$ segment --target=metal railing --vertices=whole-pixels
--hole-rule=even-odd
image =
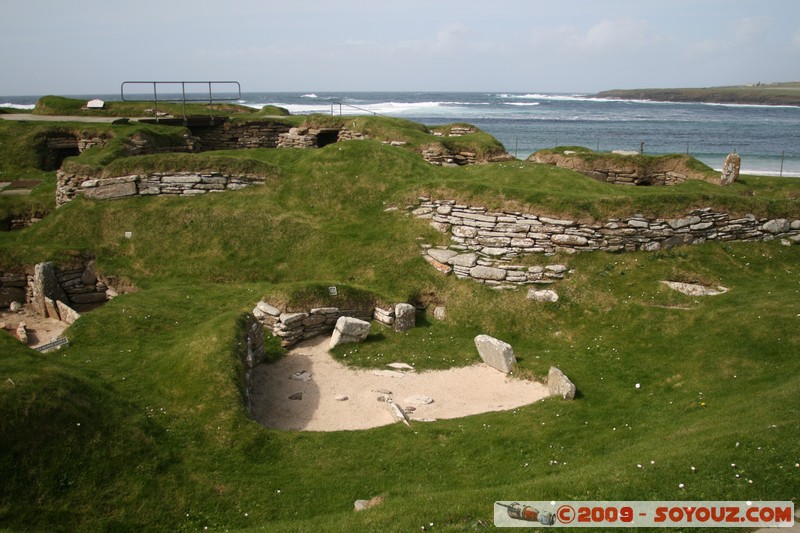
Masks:
[[[339,116],[343,115],[342,114],[342,106],[365,112],[373,115],[374,116],[386,116],[379,113],[363,108],[349,104],[344,103],[340,102],[331,102],[331,115],[335,117],[335,109],[338,105]]]
[[[122,101],[131,102],[154,102],[154,111],[157,123],[159,119],[158,102],[182,103],[182,108],[184,123],[187,123],[186,103],[207,103],[209,107],[210,124],[214,125],[213,106],[214,102],[236,101],[241,99],[241,87],[238,81],[126,81],[121,84],[120,90]],[[126,86],[141,86],[152,86],[152,99],[133,98],[137,95],[142,95],[146,93],[130,93],[126,98]],[[187,97],[187,86],[191,87],[200,85],[208,89],[207,96],[200,97]],[[180,97],[168,98],[176,93],[163,92],[163,87],[170,86],[175,88],[180,84]],[[216,97],[213,89],[215,85],[229,86],[231,90],[223,91],[217,90]],[[189,95],[206,94],[197,92],[190,92]],[[161,98],[159,98],[159,87],[162,87]],[[222,96],[226,94],[233,94],[236,96]]]

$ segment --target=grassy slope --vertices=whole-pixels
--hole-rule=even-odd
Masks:
[[[0,235],[3,262],[31,263],[76,249],[96,252],[101,271],[132,279],[140,288],[83,317],[68,331],[71,347],[57,354],[37,355],[0,336],[0,411],[0,447],[5,450],[1,464],[0,527],[33,529],[194,530],[202,529],[337,530],[409,531],[433,521],[437,530],[456,531],[491,524],[492,502],[499,499],[790,499],[800,492],[798,401],[799,248],[770,243],[695,246],[656,254],[590,254],[533,260],[564,262],[576,272],[558,286],[562,299],[555,305],[535,305],[520,292],[500,293],[438,275],[419,258],[416,237],[444,243],[426,224],[383,209],[392,205],[403,207],[421,193],[508,208],[520,207],[584,217],[627,211],[679,214],[689,206],[722,205],[736,209],[797,214],[794,181],[747,178],[726,190],[702,182],[671,188],[613,188],[563,170],[520,163],[456,169],[435,168],[401,149],[360,141],[313,150],[256,150],[246,155],[281,169],[277,180],[244,191],[194,198],[146,198],[109,202],[73,201],[27,231]],[[444,322],[424,320],[406,337],[376,328],[376,336],[345,359],[363,367],[390,358],[433,368],[476,361],[472,336],[486,332],[513,343],[525,371],[541,376],[551,364],[559,365],[579,386],[578,402],[551,400],[517,410],[450,421],[327,434],[269,431],[248,420],[238,399],[234,337],[238,317],[264,295],[282,294],[310,280],[364,288],[390,302],[416,298],[446,303],[450,318]],[[725,284],[731,293],[700,300],[669,292],[657,282],[666,278]],[[352,502],[385,493],[383,506],[355,515]],[[274,343],[269,348],[273,358],[281,354]]]
[[[775,105],[800,105],[800,82],[788,82],[754,86],[732,86],[701,88],[680,88],[670,89],[664,88],[642,89],[612,90],[600,92],[596,95],[600,97],[643,99],[659,101],[721,103]]]

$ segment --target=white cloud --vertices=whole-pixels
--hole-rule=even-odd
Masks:
[[[589,27],[584,29],[569,25],[533,28],[529,42],[538,52],[565,56],[577,60],[587,56],[608,55],[620,56],[633,55],[667,42],[666,38],[653,28],[646,20],[629,17],[621,17],[613,19],[603,19]]]
[[[746,45],[753,42],[758,41],[764,36],[772,24],[772,18],[768,16],[760,16],[756,17],[739,18],[734,24],[735,35],[734,42],[738,45]]]
[[[585,50],[594,50],[600,52],[612,52],[638,51],[658,41],[659,39],[647,21],[628,17],[614,19],[605,19],[591,27],[581,39],[580,44]]]
[[[386,50],[392,52],[405,52],[428,53],[439,55],[449,55],[465,53],[484,52],[500,49],[497,44],[487,39],[480,33],[460,22],[446,24],[438,29],[435,34],[421,39],[400,41],[386,45]]]
[[[345,46],[346,45],[351,46],[373,46],[376,44],[375,43],[368,41],[360,39],[349,38],[344,41]]]
[[[800,27],[794,33],[791,39],[789,48],[791,53],[800,54]]]

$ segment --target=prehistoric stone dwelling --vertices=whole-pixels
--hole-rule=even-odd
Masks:
[[[547,164],[570,169],[597,180],[617,185],[674,185],[690,179],[719,182],[718,175],[693,168],[691,162],[694,161],[691,157],[678,155],[653,157],[649,156],[642,156],[637,153],[619,153],[607,154],[570,150],[542,150],[531,155],[527,160],[538,163]]]

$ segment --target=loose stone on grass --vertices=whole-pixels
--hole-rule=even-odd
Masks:
[[[547,289],[545,290],[529,289],[527,294],[527,298],[535,301],[550,302],[557,302],[559,298],[558,294],[555,291]]]
[[[395,315],[394,328],[396,332],[404,332],[414,328],[416,324],[416,308],[410,304],[406,303],[398,303],[395,307]]]
[[[661,281],[670,288],[688,296],[713,296],[726,293],[729,289],[722,286],[717,286],[716,288],[704,286],[705,285],[670,281]]]
[[[475,337],[475,344],[481,358],[486,364],[502,372],[507,374],[513,370],[516,364],[516,359],[512,348],[509,344],[505,342],[487,335],[479,335]]]
[[[547,383],[550,394],[560,396],[566,400],[573,400],[576,392],[576,387],[561,370],[555,367],[551,367],[548,374],[548,379]]]

